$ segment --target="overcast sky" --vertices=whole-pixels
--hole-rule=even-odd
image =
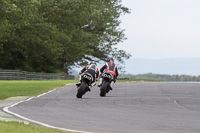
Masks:
[[[122,0],[122,4],[127,7],[131,10],[131,14],[126,14],[120,18],[122,21],[121,28],[125,30],[125,34],[128,39],[118,46],[117,47],[126,51],[131,54],[132,54],[132,58],[158,59],[169,58],[200,58],[200,0]]]
[[[131,14],[126,14],[119,19],[122,21],[120,28],[125,29],[125,34],[128,39],[116,46],[126,51],[132,55],[131,59],[126,61],[126,65],[125,72],[134,74],[145,73],[153,72],[151,73],[170,74],[180,74],[199,75],[200,57],[200,0],[122,0],[122,4],[127,7],[131,10]],[[177,58],[184,58],[182,59],[175,59]],[[189,59],[191,58],[198,58],[196,59]]]

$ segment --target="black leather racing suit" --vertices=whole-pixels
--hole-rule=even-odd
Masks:
[[[111,73],[113,75],[113,79],[115,83],[116,81],[117,76],[118,78],[118,69],[116,64],[111,60],[110,62],[105,63],[105,64],[100,70],[101,73],[105,72],[103,71]]]
[[[92,83],[98,80],[99,76],[99,71],[96,65],[94,64],[90,64],[92,65],[88,65],[88,66],[83,68],[81,71],[81,73],[89,73],[93,76],[93,80]]]

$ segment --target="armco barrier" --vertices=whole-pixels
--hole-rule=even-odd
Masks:
[[[60,74],[56,73],[47,73],[33,72],[29,72],[17,70],[0,70],[0,80],[71,80],[75,79],[75,76],[71,75]]]

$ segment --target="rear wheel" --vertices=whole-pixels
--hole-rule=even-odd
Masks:
[[[81,97],[85,94],[87,85],[85,82],[82,82],[79,88],[78,89],[76,97],[79,98],[83,98]]]
[[[101,97],[105,97],[106,96],[107,84],[109,84],[105,81],[104,81],[100,89],[100,95]]]
[[[106,94],[107,93],[111,90],[109,85],[106,90]]]

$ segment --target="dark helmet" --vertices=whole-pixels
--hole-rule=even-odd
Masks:
[[[94,64],[97,65],[95,61],[91,61],[90,64]]]
[[[112,57],[108,59],[108,62],[113,61],[114,63],[114,59]]]

